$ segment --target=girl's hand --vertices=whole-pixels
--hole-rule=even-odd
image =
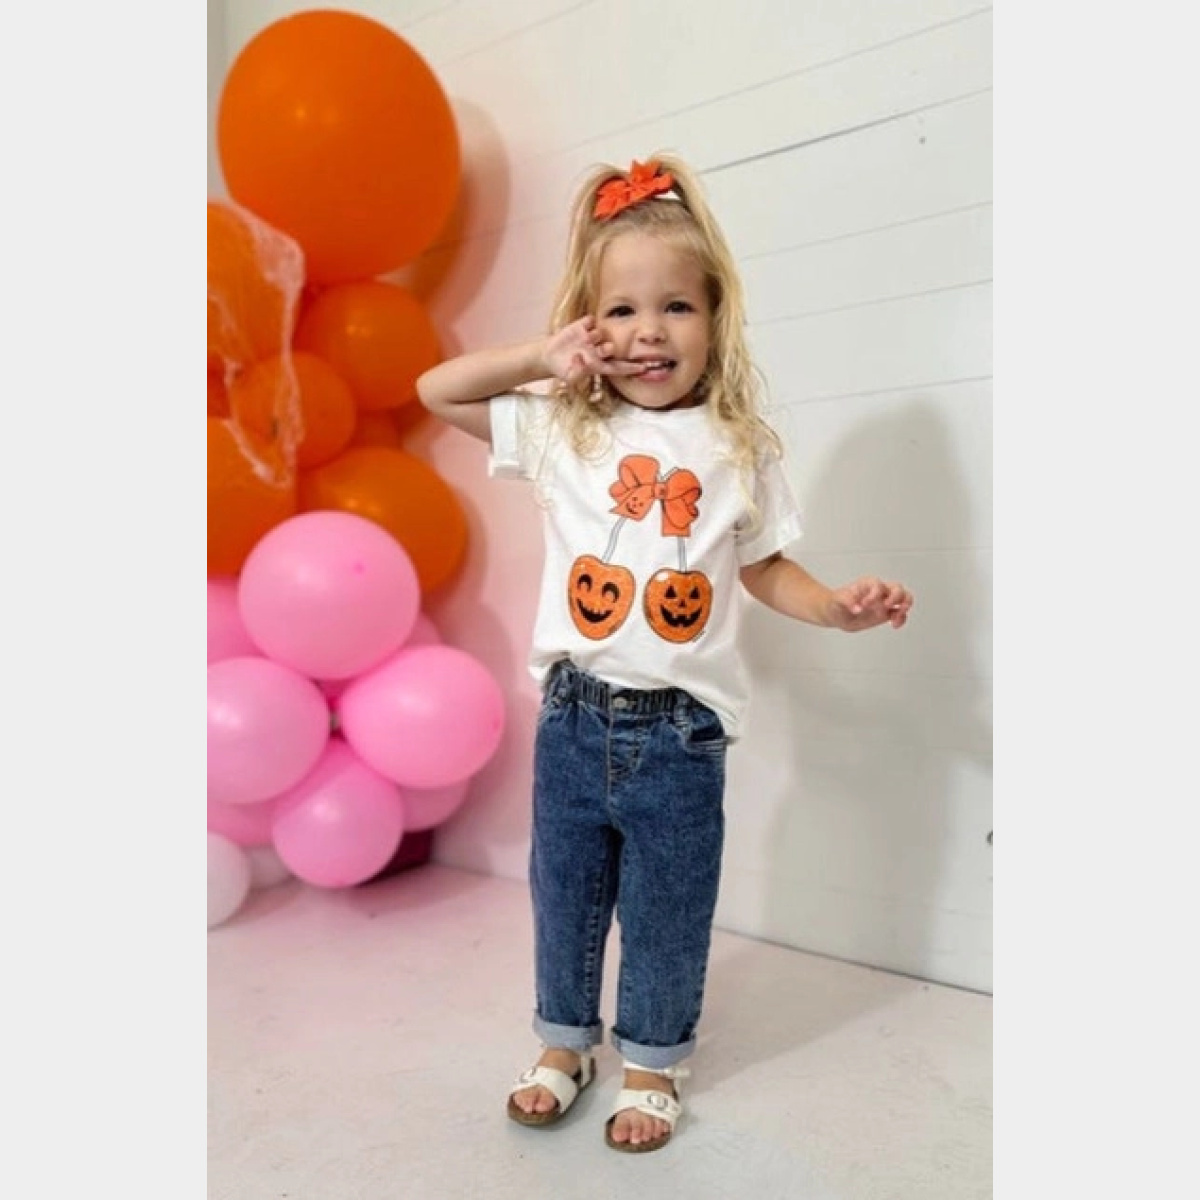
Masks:
[[[888,623],[898,630],[906,623],[913,601],[913,596],[903,585],[867,576],[833,590],[828,616],[832,626],[850,632],[862,631]]]
[[[596,328],[595,318],[589,315],[570,324],[548,338],[543,351],[543,358],[552,375],[565,383],[573,384],[586,375],[623,375],[634,374],[641,368],[636,364],[613,358],[615,348],[612,342],[605,340],[601,331]]]

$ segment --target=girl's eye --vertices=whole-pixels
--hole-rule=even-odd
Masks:
[[[610,318],[625,317],[631,315],[633,310],[629,305],[616,305],[607,311],[606,316]]]
[[[693,311],[693,306],[685,301],[679,300],[669,303],[666,311],[669,313],[688,313]]]

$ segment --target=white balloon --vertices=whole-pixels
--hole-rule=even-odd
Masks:
[[[208,928],[212,929],[232,917],[243,904],[250,889],[251,875],[250,863],[244,850],[231,840],[219,834],[208,832]]]
[[[249,861],[251,890],[273,887],[292,877],[292,873],[271,845],[247,847],[245,853]]]

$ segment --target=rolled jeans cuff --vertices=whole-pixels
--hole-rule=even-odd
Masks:
[[[614,1031],[610,1036],[611,1043],[626,1062],[651,1071],[660,1070],[677,1065],[693,1054],[696,1044],[695,1038],[674,1046],[665,1047],[641,1045],[621,1037]]]
[[[533,1021],[533,1030],[545,1046],[549,1048],[566,1049],[581,1054],[589,1053],[602,1042],[604,1029],[602,1021],[588,1027],[578,1027],[554,1024],[544,1020],[535,1013]]]

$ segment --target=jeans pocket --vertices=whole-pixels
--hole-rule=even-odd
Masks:
[[[568,702],[568,698],[563,694],[563,690],[551,683],[548,691],[544,694],[537,718],[536,727],[540,728],[553,716],[563,711]]]
[[[719,758],[724,756],[729,741],[722,723],[716,713],[697,702],[685,714],[675,716],[674,724],[687,750],[692,753]]]

